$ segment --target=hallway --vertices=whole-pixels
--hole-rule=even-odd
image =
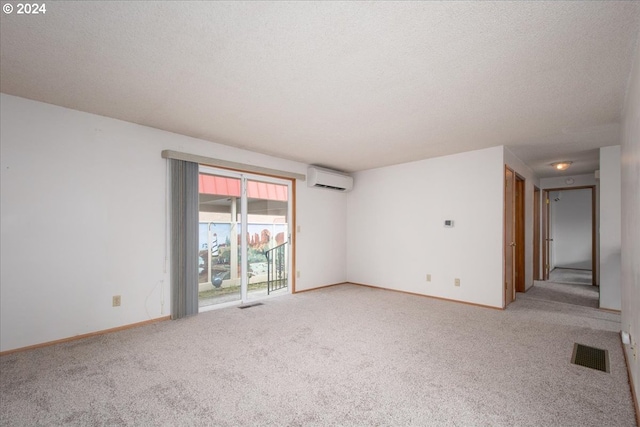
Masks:
[[[534,286],[529,289],[525,294],[518,294],[518,297],[525,295],[529,298],[593,308],[599,308],[599,287],[592,285],[592,272],[589,270],[584,270],[557,268],[550,272],[550,281],[534,281]]]
[[[549,281],[557,283],[575,284],[592,286],[592,271],[584,269],[574,269],[557,267],[551,271],[549,275]]]

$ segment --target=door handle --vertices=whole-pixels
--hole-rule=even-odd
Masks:
[[[516,245],[516,243],[512,242],[510,244],[511,247],[515,247]]]

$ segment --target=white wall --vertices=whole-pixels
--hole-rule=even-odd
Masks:
[[[600,284],[600,307],[610,309],[621,310],[620,270],[621,266],[621,177],[620,146],[600,148],[600,181],[599,185],[600,193],[599,256]]]
[[[487,149],[355,173],[356,186],[348,196],[347,278],[352,282],[497,307],[503,306],[503,254],[502,250],[503,228],[503,147]],[[454,228],[445,228],[442,223],[447,219],[454,220]],[[454,287],[454,278],[461,279],[461,287]],[[426,274],[431,274],[431,282],[426,281]]]
[[[346,260],[347,214],[346,206],[347,194],[331,190],[314,188],[308,188],[306,182],[298,182],[297,204],[298,208],[296,239],[297,252],[296,267],[299,276],[296,280],[296,291],[308,290],[321,286],[345,282],[347,278]]]
[[[549,195],[550,203],[550,233],[553,258],[550,262],[553,267],[567,268],[592,269],[592,189],[573,189],[565,190],[551,191]]]
[[[170,307],[166,233],[166,161],[160,157],[161,150],[168,149],[305,174],[307,165],[275,158],[133,124],[2,94],[0,98],[1,181],[0,352],[125,325],[168,315]],[[302,290],[344,281],[346,277],[345,251],[346,195],[307,188],[303,181],[297,184],[297,219],[302,231],[298,234],[297,267],[301,272],[296,288]],[[111,306],[112,295],[122,295],[122,306],[116,309]]]
[[[568,188],[584,186],[594,186],[598,183],[595,178],[595,174],[591,173],[590,174],[574,175],[568,175],[559,177],[547,178],[541,178],[540,183],[541,189],[564,188]],[[574,181],[572,184],[567,184],[566,180],[570,178]]]
[[[624,112],[623,133],[621,148],[621,191],[622,195],[621,224],[621,288],[622,310],[622,329],[630,333],[636,350],[634,354],[629,345],[625,347],[635,391],[636,402],[640,402],[640,261],[640,205],[640,41],[636,45],[635,58],[626,98],[626,104]]]
[[[525,222],[524,226],[525,232],[525,290],[528,290],[533,284],[533,258],[534,214],[534,186],[538,186],[539,180],[531,169],[508,149],[504,147],[504,164],[525,180]]]

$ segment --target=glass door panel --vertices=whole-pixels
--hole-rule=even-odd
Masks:
[[[263,180],[248,179],[246,183],[247,191],[247,257],[248,261],[247,270],[247,299],[255,299],[275,294],[288,292],[290,240],[289,219],[289,185]]]
[[[241,278],[239,272],[240,247],[238,236],[239,227],[238,216],[240,209],[241,179],[223,176],[200,172],[199,178],[199,308],[227,302],[237,301],[241,299]]]

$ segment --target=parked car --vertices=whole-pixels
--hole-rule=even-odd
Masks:
[[[215,274],[215,275],[212,279],[212,283],[215,288],[219,288],[222,284],[223,280],[227,280],[230,279],[230,271],[222,271]]]
[[[222,284],[223,280],[227,280],[230,279],[230,271],[221,271],[217,273],[212,277],[212,283],[215,288],[219,288]],[[253,272],[249,269],[248,276],[250,278],[254,276]]]

